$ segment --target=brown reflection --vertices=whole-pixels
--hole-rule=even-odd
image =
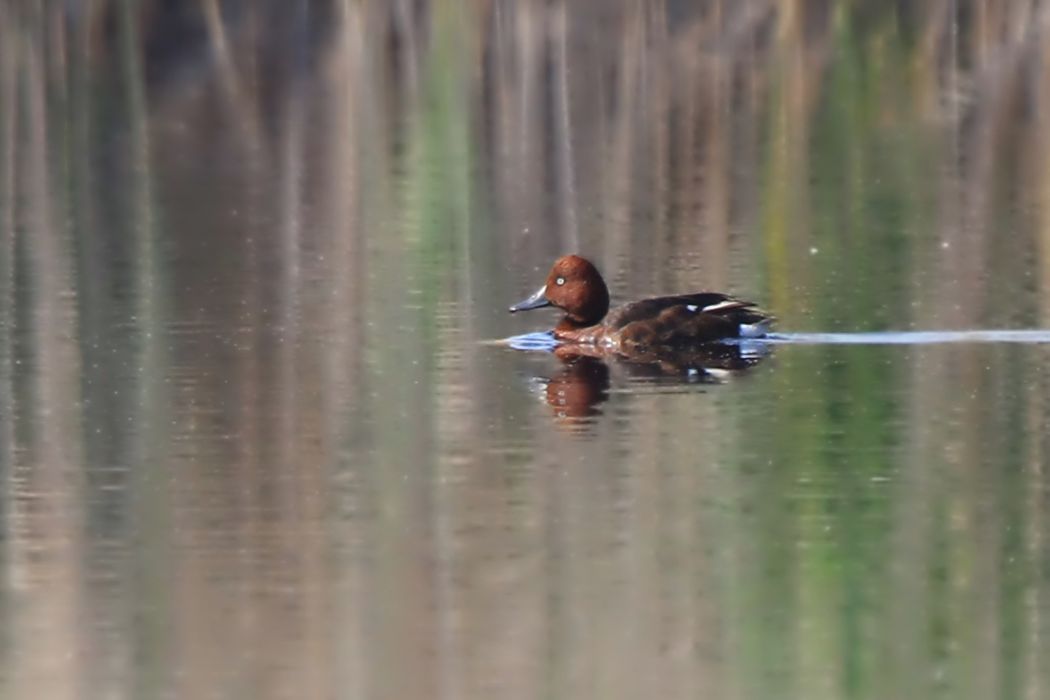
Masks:
[[[570,425],[579,425],[594,416],[601,415],[598,405],[608,400],[610,381],[609,367],[601,358],[573,353],[556,353],[563,363],[558,373],[548,380],[544,392],[545,399],[557,421]]]
[[[599,405],[610,399],[611,365],[620,373],[633,380],[651,380],[666,384],[713,384],[723,382],[730,376],[742,374],[762,361],[766,354],[753,352],[737,344],[710,344],[690,349],[636,350],[611,353],[591,345],[560,345],[553,353],[562,363],[557,373],[545,381],[544,398],[559,423],[575,427],[588,424],[596,416],[602,414]]]

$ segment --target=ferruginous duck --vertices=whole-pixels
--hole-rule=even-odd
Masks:
[[[556,338],[571,343],[602,345],[613,349],[632,350],[642,348],[678,348],[740,337],[758,337],[765,335],[772,320],[752,303],[717,292],[704,292],[646,299],[626,304],[609,311],[609,293],[603,278],[592,263],[578,255],[566,255],[555,262],[544,284],[530,297],[510,307],[509,312],[515,312],[553,306],[563,310],[565,314],[553,331]]]

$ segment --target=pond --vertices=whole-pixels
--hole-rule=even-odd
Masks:
[[[1050,332],[1050,13],[1030,2],[651,2],[186,2],[3,3],[0,7],[0,685],[6,698],[641,698],[1050,698]],[[617,302],[713,288],[755,301],[776,317],[775,335],[689,364],[564,355],[543,339],[557,311],[506,312],[540,284],[555,257],[572,251],[594,261]]]

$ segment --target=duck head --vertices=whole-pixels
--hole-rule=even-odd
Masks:
[[[566,312],[566,319],[573,324],[581,327],[594,325],[600,322],[609,309],[609,295],[608,290],[599,272],[591,262],[577,255],[568,255],[558,259],[554,264],[544,284],[530,297],[510,307],[509,312],[515,312],[551,306],[559,308]]]

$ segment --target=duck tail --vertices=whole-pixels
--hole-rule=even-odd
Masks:
[[[774,319],[771,317],[754,314],[758,318],[742,320],[739,325],[739,336],[743,338],[755,338],[767,336]]]

